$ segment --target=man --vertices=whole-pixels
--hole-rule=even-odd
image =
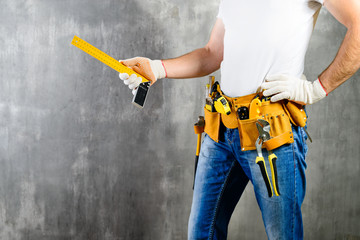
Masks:
[[[264,89],[263,96],[270,96],[273,103],[286,99],[304,104],[312,104],[320,100],[351,77],[360,68],[360,0],[265,0],[259,1],[221,0],[218,18],[213,28],[210,39],[206,46],[174,59],[162,60],[153,60],[139,57],[123,61],[123,63],[151,80],[151,85],[161,78],[191,78],[205,76],[221,68],[221,89],[226,97],[233,98],[252,94]],[[259,167],[255,162],[257,152],[253,150],[243,150],[238,128],[225,128],[220,131],[221,139],[217,141],[206,135],[203,142],[195,182],[193,200],[188,230],[188,239],[226,239],[228,224],[232,213],[248,182],[252,182],[259,207],[261,211],[268,239],[303,239],[301,208],[305,192],[305,156],[307,151],[306,138],[303,128],[292,125],[293,143],[280,146],[273,151],[278,157],[278,172],[280,195],[269,198]],[[345,37],[333,62],[312,82],[303,79],[304,58],[316,18],[322,5],[326,7],[332,15],[348,29]],[[134,91],[141,80],[134,75],[120,74],[120,78]]]

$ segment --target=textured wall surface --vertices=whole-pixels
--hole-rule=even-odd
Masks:
[[[145,109],[140,110],[130,105],[132,94],[118,78],[117,73],[92,58],[70,44],[73,36],[77,35],[116,58],[123,59],[139,55],[154,58],[174,57],[204,45],[207,41],[217,13],[218,0],[158,0],[154,1],[134,0],[76,0],[0,0],[0,235],[0,239],[80,239],[135,240],[139,239],[178,240],[186,239],[187,223],[192,195],[193,162],[196,140],[192,126],[202,112],[205,78],[181,80],[161,80],[151,88]],[[309,129],[314,141],[309,147],[307,178],[308,188],[303,208],[305,239],[360,239],[360,192],[359,108],[359,73],[322,101],[309,108]],[[306,73],[309,79],[314,79],[333,59],[346,31],[326,10],[322,10],[307,56]],[[266,239],[265,233],[252,188],[248,186],[232,218],[229,239]]]

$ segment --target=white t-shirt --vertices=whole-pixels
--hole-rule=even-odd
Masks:
[[[221,88],[226,95],[232,97],[242,96],[255,93],[268,74],[287,74],[301,78],[304,68],[304,60],[309,41],[313,30],[315,13],[322,7],[323,0],[312,1],[306,0],[222,0],[220,4],[218,18],[221,18],[225,26],[224,49],[224,56],[221,65]]]

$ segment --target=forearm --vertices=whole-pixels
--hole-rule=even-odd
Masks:
[[[219,69],[220,68],[220,64],[222,60],[222,54],[211,51],[211,49],[207,47],[202,47],[204,48],[197,49],[189,53],[179,57],[172,59],[163,60],[164,65],[167,73],[167,78],[190,78],[201,77],[209,74]]]
[[[353,75],[360,67],[360,24],[357,24],[350,28],[349,28],[336,56],[334,60],[324,72],[320,74],[319,78],[327,93],[329,93],[335,89],[343,83]]]

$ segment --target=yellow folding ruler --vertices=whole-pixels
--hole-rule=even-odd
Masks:
[[[146,96],[150,85],[150,81],[143,76],[131,69],[112,57],[93,46],[87,42],[76,36],[75,35],[71,43],[71,44],[77,47],[105,64],[118,72],[122,73],[126,73],[130,75],[135,74],[142,78],[142,82],[137,89],[133,99],[133,103],[137,106],[142,108],[145,102]]]

